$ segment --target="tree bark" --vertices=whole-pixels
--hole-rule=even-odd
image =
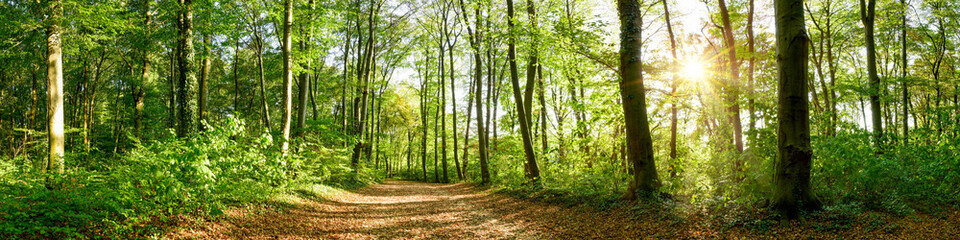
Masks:
[[[310,74],[304,70],[299,77],[299,87],[298,96],[299,104],[296,127],[295,128],[295,137],[303,137],[303,133],[305,125],[308,94],[308,90],[310,90]],[[312,15],[315,9],[315,4],[313,0],[309,0],[308,4],[310,9],[310,17],[306,20],[310,23],[307,24],[308,28],[304,37],[304,40],[301,40],[300,44],[301,48],[301,54],[306,54],[309,56],[312,42],[312,35],[313,31],[312,22],[313,20]],[[312,61],[311,57],[307,57],[306,62],[301,65],[302,68],[306,70],[311,68]]]
[[[529,105],[521,94],[519,83],[516,59],[516,37],[514,31],[515,30],[513,0],[507,0],[508,20],[508,29],[512,33],[508,35],[508,56],[510,64],[510,75],[514,98],[517,111],[517,120],[520,124],[520,128],[526,160],[525,170],[527,178],[535,182],[539,180],[540,171],[536,159],[535,153],[532,144],[532,138],[530,130],[530,123],[527,110]],[[536,58],[532,56],[530,66],[536,66]],[[533,82],[530,78],[528,73],[528,88],[532,87]],[[527,94],[527,101],[532,95],[532,89]]]
[[[750,118],[749,121],[749,130],[755,130],[757,118],[755,108],[755,81],[754,76],[756,64],[756,60],[755,37],[753,24],[754,24],[755,11],[754,0],[749,0],[749,6],[747,22],[748,48],[749,53],[748,78],[747,90],[748,100],[748,109]]]
[[[907,11],[907,7],[906,0],[901,0],[901,4],[903,8],[901,19],[902,24],[901,27],[901,74],[902,96],[902,125],[903,143],[905,147],[909,142],[909,115],[908,111],[909,97],[909,90],[908,92],[909,85],[907,79],[908,64],[907,57],[907,21],[906,17]]]
[[[730,22],[729,13],[724,0],[719,0],[719,4],[721,16],[724,27],[724,38],[729,58],[730,74],[730,78],[725,87],[728,88],[728,103],[732,106],[728,109],[731,123],[734,128],[734,141],[736,149],[739,153],[743,153],[742,125],[740,119],[740,106],[738,102],[739,94],[739,65],[736,53],[736,47],[735,40],[733,36],[733,29]],[[742,161],[738,160],[736,162],[737,171],[740,171],[742,167]]]
[[[197,78],[195,73],[196,67],[194,62],[195,54],[193,43],[193,13],[192,8],[193,4],[193,0],[179,0],[180,10],[178,17],[179,34],[178,49],[178,60],[179,72],[177,98],[178,112],[177,137],[182,138],[187,138],[191,136],[196,129],[196,123],[194,116],[196,105],[194,98],[196,91]]]
[[[677,46],[670,18],[670,12],[668,6],[667,0],[660,0],[664,8],[665,20],[671,46],[672,61],[673,67],[671,70],[672,80],[670,84],[671,88],[670,97],[670,110],[671,118],[670,126],[671,132],[669,145],[670,149],[669,155],[671,160],[668,168],[671,178],[677,178],[678,170],[676,165],[677,157],[677,147],[678,109],[677,88],[679,84],[679,77],[678,70],[679,64],[677,53]]]
[[[646,108],[642,60],[642,43],[643,37],[641,33],[643,27],[641,6],[639,2],[634,0],[618,0],[617,8],[621,26],[620,43],[620,89],[626,129],[627,153],[627,158],[633,165],[633,178],[629,183],[628,191],[624,197],[628,199],[635,199],[637,191],[651,193],[659,192],[660,182],[655,164],[653,146]]]
[[[205,131],[205,127],[202,123],[207,120],[208,110],[208,88],[209,76],[211,65],[210,54],[210,47],[212,44],[212,39],[209,33],[203,35],[204,41],[204,53],[201,70],[201,76],[199,81],[198,114],[198,128],[200,132]]]
[[[292,0],[285,0],[284,5],[284,16],[282,41],[283,55],[283,100],[284,108],[282,118],[282,128],[281,153],[284,157],[288,153],[291,125],[292,109],[292,84],[293,78],[291,48],[292,43],[291,36],[291,27],[293,19],[293,5]]]
[[[61,40],[62,28],[61,24],[63,12],[62,0],[51,0],[46,7],[49,9],[49,15],[46,20],[47,46],[47,97],[48,101],[47,108],[47,119],[49,155],[45,170],[45,172],[50,172],[55,171],[62,174],[64,171],[64,146],[65,136],[64,132],[63,75],[63,66],[61,46]]]
[[[809,210],[819,208],[820,203],[813,194],[810,185],[810,174],[812,155],[812,150],[810,142],[809,110],[807,86],[808,68],[808,44],[809,40],[805,31],[802,0],[775,0],[777,48],[778,74],[779,81],[778,88],[778,142],[779,158],[775,165],[773,202],[772,207],[788,218],[797,218],[800,209]]]
[[[882,153],[883,136],[880,97],[881,88],[880,87],[880,80],[877,74],[877,69],[874,30],[875,10],[876,0],[860,0],[860,5],[861,21],[863,22],[865,30],[865,40],[867,55],[867,67],[869,80],[870,90],[869,96],[871,105],[871,111],[873,129],[877,153]]]

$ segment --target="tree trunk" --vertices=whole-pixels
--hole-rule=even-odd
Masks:
[[[907,7],[906,0],[901,0],[901,4],[903,8],[901,19],[902,24],[901,27],[901,74],[902,96],[902,125],[903,143],[905,147],[909,142],[909,115],[908,111],[909,97],[907,77],[908,66],[907,55],[907,41],[906,37],[907,31],[907,21],[906,17],[907,11]]]
[[[150,59],[152,55],[150,47],[152,46],[152,40],[150,35],[153,15],[150,6],[150,1],[143,1],[144,29],[146,36],[143,40],[147,46],[141,48],[142,58],[141,74],[138,86],[133,90],[134,108],[134,117],[135,133],[138,137],[142,137],[143,123],[143,113],[145,102],[145,87],[148,82],[150,71],[151,63]]]
[[[259,34],[258,29],[254,29],[254,38],[256,41],[256,53],[258,70],[259,84],[260,95],[261,109],[261,117],[266,133],[271,134],[271,121],[270,121],[268,104],[266,100],[265,89],[265,78],[263,66],[263,38]]]
[[[443,170],[442,175],[442,179],[444,183],[449,183],[447,163],[447,140],[446,117],[446,94],[447,90],[445,84],[446,66],[444,50],[444,44],[441,40],[440,47],[440,78],[439,82],[440,86],[440,97],[439,101],[440,127],[441,134],[440,138],[442,146],[441,150],[442,156],[442,166]],[[446,39],[449,37],[446,27],[446,18],[444,18],[444,22],[443,33]],[[452,56],[450,56],[451,60]]]
[[[863,22],[865,30],[865,40],[867,55],[867,66],[870,88],[869,92],[872,115],[872,122],[877,154],[882,152],[882,143],[883,135],[881,114],[880,95],[881,89],[880,84],[880,80],[877,74],[876,52],[875,45],[874,30],[875,10],[876,0],[860,0],[860,5],[861,21]]]
[[[235,87],[234,98],[234,108],[233,106],[234,115],[238,117],[240,116],[240,99],[241,93],[239,75],[238,77],[239,63],[239,45],[240,37],[235,40],[234,52],[233,71],[233,78]]]
[[[734,128],[734,141],[736,149],[739,153],[743,153],[742,125],[740,119],[740,106],[738,102],[739,94],[739,65],[736,53],[736,47],[735,40],[733,36],[733,28],[730,22],[729,13],[726,6],[725,0],[719,0],[719,4],[721,16],[724,28],[724,38],[729,58],[730,70],[730,78],[725,86],[728,90],[728,103],[732,106],[728,109],[731,123]],[[737,171],[742,170],[742,161],[738,160],[735,163]]]
[[[198,113],[198,128],[201,132],[206,130],[203,123],[208,117],[208,88],[209,76],[211,65],[210,54],[210,47],[212,44],[212,37],[208,34],[203,34],[204,44],[203,48],[205,52],[203,57],[201,71],[201,75],[199,83],[199,93],[198,104],[199,108]]]
[[[292,109],[292,80],[293,80],[291,48],[292,43],[291,36],[291,27],[293,19],[293,5],[292,0],[285,0],[284,5],[284,17],[282,43],[281,42],[283,53],[283,100],[284,108],[282,118],[282,128],[281,153],[284,157],[288,153],[291,125]]]
[[[299,77],[299,87],[298,96],[299,104],[295,134],[296,137],[303,137],[305,124],[308,95],[308,90],[310,90],[310,74],[304,70]],[[312,40],[311,40],[313,28],[311,24],[313,20],[312,15],[315,9],[315,4],[313,0],[309,0],[308,4],[310,9],[310,16],[308,19],[307,30],[303,40],[300,41],[301,50],[301,54],[307,54],[309,57]],[[311,69],[312,58],[308,57],[305,62],[300,66],[304,69]]]
[[[48,101],[47,108],[47,120],[49,154],[45,172],[50,172],[55,171],[62,174],[64,171],[64,145],[65,137],[64,133],[63,74],[63,65],[61,48],[62,40],[61,36],[62,32],[62,27],[61,25],[63,10],[62,0],[51,0],[46,7],[49,8],[49,15],[46,20],[47,46],[47,97]]]
[[[630,182],[625,198],[634,200],[638,191],[651,193],[657,191],[661,185],[658,176],[655,164],[653,146],[646,107],[643,77],[643,70],[641,54],[643,37],[641,31],[643,26],[641,7],[639,1],[629,0],[619,0],[617,5],[621,27],[620,46],[620,89],[626,129],[627,153],[627,158],[633,165],[633,178]]]
[[[678,60],[676,42],[670,18],[670,14],[667,1],[665,0],[660,0],[664,8],[665,20],[671,46],[671,51],[673,62],[673,69],[671,69],[672,80],[670,84],[671,90],[669,97],[671,115],[670,129],[671,132],[669,145],[670,149],[669,155],[671,160],[668,168],[671,178],[676,178],[678,170],[676,165],[677,157],[677,145],[678,111],[677,88],[679,84],[678,68],[680,64]]]
[[[192,135],[196,128],[196,123],[194,119],[194,115],[196,104],[192,97],[196,95],[196,88],[197,78],[195,73],[196,67],[194,62],[195,54],[193,43],[193,13],[192,8],[193,4],[193,0],[179,0],[180,10],[181,11],[178,17],[179,34],[178,49],[178,57],[179,75],[177,96],[178,114],[177,136],[180,138],[186,138]]]
[[[749,7],[747,20],[748,50],[750,55],[748,69],[748,80],[747,87],[749,119],[749,130],[755,130],[757,118],[755,108],[755,82],[754,75],[756,64],[756,54],[755,43],[754,26],[753,28],[755,12],[754,0],[749,0]]]
[[[540,172],[532,144],[532,138],[530,130],[530,122],[527,110],[529,105],[521,94],[519,83],[516,59],[516,38],[515,34],[508,34],[508,56],[510,63],[510,75],[515,103],[517,110],[517,120],[520,124],[520,128],[526,160],[525,172],[527,177],[532,181],[538,181]],[[507,0],[508,19],[508,28],[513,33],[514,25],[514,12],[512,0]],[[530,61],[530,66],[536,66],[536,57],[531,57]],[[532,87],[531,75],[528,74],[528,88]],[[527,94],[527,101],[532,95],[532,89]]]
[[[805,31],[802,0],[775,0],[776,22],[778,73],[779,82],[778,87],[778,137],[779,159],[775,166],[774,180],[773,208],[788,218],[796,218],[800,209],[819,209],[820,203],[813,194],[810,185],[810,175],[812,152],[810,141],[809,114],[807,83],[808,44],[809,40]]]

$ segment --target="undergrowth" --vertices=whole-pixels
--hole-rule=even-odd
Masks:
[[[382,181],[380,173],[367,169],[358,174],[344,165],[342,151],[313,149],[310,154],[281,156],[275,149],[276,145],[270,135],[249,136],[240,121],[230,119],[185,142],[170,136],[148,144],[139,145],[131,152],[112,159],[98,159],[99,165],[92,167],[82,161],[69,161],[73,156],[67,156],[67,171],[62,174],[43,173],[28,167],[12,168],[9,160],[0,162],[0,236],[31,239],[118,238],[140,238],[160,235],[171,226],[166,226],[178,218],[216,219],[224,213],[225,208],[247,204],[280,204],[277,195],[308,193],[316,197],[333,188],[356,188]],[[305,148],[310,148],[309,144],[298,143]]]

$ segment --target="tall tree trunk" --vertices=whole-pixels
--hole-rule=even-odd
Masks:
[[[670,84],[671,88],[670,97],[670,103],[671,119],[670,126],[671,132],[669,145],[670,149],[669,155],[671,160],[669,166],[670,177],[673,178],[677,177],[677,173],[678,171],[676,166],[677,156],[677,145],[678,111],[677,107],[678,103],[677,96],[677,87],[679,83],[678,69],[679,65],[676,42],[672,26],[667,0],[660,0],[664,8],[665,20],[671,45],[671,51],[673,62],[672,61],[673,67],[671,70],[672,80]]]
[[[512,33],[508,35],[508,56],[510,63],[510,76],[513,93],[517,110],[517,120],[520,124],[520,128],[526,160],[525,170],[527,178],[533,181],[538,181],[540,173],[532,143],[532,138],[530,130],[530,122],[527,110],[529,105],[521,94],[519,83],[516,59],[516,36]],[[508,28],[510,32],[514,32],[515,25],[513,4],[513,0],[507,0],[508,20]],[[536,57],[532,57],[528,70],[530,72],[530,66],[537,66]],[[528,73],[528,88],[532,87],[533,82]],[[527,95],[528,101],[532,94],[531,89]]]
[[[45,171],[48,172],[56,171],[62,174],[64,171],[64,145],[65,137],[64,133],[63,74],[63,65],[61,48],[62,40],[61,36],[62,32],[61,24],[63,11],[62,0],[51,0],[46,7],[49,11],[46,21],[47,45],[47,97],[48,101],[47,108],[47,120],[49,153]]]
[[[733,28],[730,22],[729,12],[726,6],[725,0],[719,0],[719,4],[721,16],[724,28],[724,38],[729,58],[730,74],[730,78],[727,83],[728,92],[727,101],[732,106],[728,109],[730,121],[734,128],[734,141],[736,149],[739,153],[743,153],[742,125],[740,119],[740,106],[738,102],[739,94],[739,65],[736,53],[736,47],[735,40],[733,36]],[[735,164],[738,172],[742,167],[742,161],[738,160]]]
[[[176,128],[177,122],[177,96],[176,92],[178,87],[177,88],[177,83],[179,78],[177,62],[178,50],[171,49],[169,56],[169,68],[170,70],[168,94],[169,97],[168,102],[168,106],[167,113],[168,111],[167,128]]]
[[[865,40],[867,55],[867,66],[870,88],[869,92],[871,107],[873,129],[877,153],[882,153],[882,142],[883,136],[880,99],[880,94],[881,90],[879,78],[877,74],[876,52],[875,45],[874,30],[875,10],[876,0],[860,0],[860,7],[861,21],[863,22],[865,30]]]
[[[633,178],[630,182],[625,198],[635,200],[637,191],[648,192],[657,192],[661,185],[655,164],[653,146],[646,108],[642,60],[642,44],[643,38],[641,31],[643,26],[641,7],[639,1],[629,0],[618,0],[617,8],[621,26],[620,43],[620,89],[626,129],[627,153],[627,158],[633,165]]]
[[[291,126],[292,108],[292,80],[293,80],[291,48],[292,43],[291,36],[291,27],[293,19],[293,5],[292,0],[285,0],[284,5],[284,16],[282,41],[283,59],[283,102],[284,106],[282,118],[282,129],[281,150],[281,154],[285,156],[288,152]]]
[[[463,178],[459,162],[458,149],[457,116],[458,118],[456,99],[455,68],[454,50],[457,40],[448,35],[447,37],[448,49],[447,47],[450,69],[449,67],[450,73],[449,77],[450,79],[450,89],[452,106],[453,128],[453,155],[454,165],[458,178],[462,180]],[[447,161],[445,156],[444,161],[444,181],[449,183],[449,179],[447,176]],[[444,135],[447,133],[446,129],[444,126]],[[447,144],[445,140],[443,144]],[[446,139],[445,135],[443,139]]]
[[[748,50],[750,55],[748,69],[748,82],[747,87],[749,119],[749,130],[755,130],[757,118],[755,108],[755,81],[754,77],[756,62],[755,38],[753,25],[754,23],[755,11],[754,0],[749,0],[749,7],[747,20]]]
[[[544,95],[544,79],[542,75],[542,66],[539,66],[537,70],[538,76],[538,100],[540,104],[540,123],[541,151],[544,156],[547,155],[549,149],[548,140],[548,132],[547,123],[546,119],[547,113],[546,103]]]
[[[263,66],[263,38],[259,35],[258,30],[254,29],[254,38],[256,41],[256,53],[258,72],[260,96],[261,110],[261,118],[264,125],[264,128],[268,134],[271,133],[271,121],[270,121],[268,104],[266,100],[265,87],[265,78]]]
[[[150,34],[152,31],[152,22],[153,14],[151,10],[150,1],[144,0],[142,5],[143,9],[145,38],[141,39],[145,42],[145,46],[141,48],[142,59],[141,74],[138,86],[133,90],[134,108],[134,116],[135,133],[138,137],[142,137],[143,123],[143,113],[145,102],[145,87],[148,82],[149,74],[150,76],[151,61],[150,59],[152,55],[151,51],[152,41]]]
[[[199,81],[198,116],[198,129],[201,131],[206,131],[202,121],[206,121],[208,116],[208,86],[211,64],[210,55],[211,57],[210,47],[212,44],[212,39],[209,33],[203,35],[204,41],[204,55],[202,59],[201,76]]]
[[[196,103],[193,99],[196,94],[196,90],[197,78],[195,73],[196,67],[194,62],[195,54],[193,43],[193,0],[179,0],[180,13],[178,16],[179,38],[178,45],[178,60],[179,72],[177,98],[178,112],[177,137],[182,138],[186,138],[192,135],[196,129],[194,115]]]
[[[239,75],[238,77],[239,63],[239,51],[240,39],[239,37],[235,39],[234,53],[233,68],[233,78],[235,87],[234,98],[234,105],[233,110],[235,116],[240,116],[240,99],[241,93]]]
[[[305,125],[308,95],[308,91],[310,88],[310,75],[307,71],[303,71],[299,77],[299,87],[298,96],[299,104],[295,134],[296,137],[303,137],[303,133]],[[300,43],[301,50],[301,54],[306,54],[310,56],[310,52],[312,41],[313,28],[312,25],[313,19],[312,15],[315,10],[315,5],[314,0],[309,0],[308,4],[310,9],[310,17],[306,20],[308,21],[307,28],[304,38]],[[311,68],[312,61],[312,57],[306,57],[306,62],[300,66],[305,70]]]
[[[807,87],[808,67],[808,44],[809,40],[805,31],[802,0],[775,0],[776,22],[778,73],[779,82],[778,87],[778,141],[779,157],[775,166],[774,179],[773,208],[789,218],[796,218],[800,209],[819,209],[820,203],[814,195],[810,186],[810,175],[812,152],[810,141],[809,110]]]
[[[907,56],[907,41],[906,37],[907,31],[907,21],[906,17],[907,11],[907,7],[906,0],[901,0],[901,4],[903,8],[901,14],[902,14],[901,19],[901,71],[902,103],[902,125],[903,143],[905,147],[909,142],[909,115],[908,111],[909,97],[909,93],[908,91],[909,85],[907,81],[908,61]]]
[[[442,156],[442,166],[443,170],[442,175],[442,179],[444,183],[449,183],[447,164],[447,140],[446,117],[446,92],[447,92],[445,79],[446,71],[446,63],[444,51],[445,48],[442,40],[440,43],[440,78],[439,82],[440,88],[439,101],[440,127],[441,135],[440,137],[442,146],[441,150]],[[445,38],[449,39],[449,34],[446,27],[446,16],[444,16],[444,22],[443,33]],[[452,56],[450,56],[451,60]]]

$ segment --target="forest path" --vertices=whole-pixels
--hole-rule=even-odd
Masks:
[[[552,239],[573,237],[580,238],[610,237],[605,225],[621,228],[628,225],[622,222],[614,225],[614,219],[605,218],[592,211],[573,211],[569,208],[520,200],[477,189],[471,184],[443,184],[388,180],[383,183],[352,191],[322,200],[297,199],[300,203],[289,209],[278,211],[248,210],[230,210],[222,221],[207,223],[200,229],[182,230],[173,234],[172,238],[223,239],[465,239]]]
[[[847,224],[840,224],[830,217],[785,223],[762,221],[751,218],[729,221],[720,221],[699,211],[689,212],[673,210],[641,204],[626,204],[602,207],[580,205],[569,207],[517,199],[477,188],[470,184],[443,184],[388,180],[381,184],[322,197],[312,197],[307,193],[289,196],[283,202],[291,203],[290,207],[250,206],[228,210],[225,217],[217,221],[196,223],[195,226],[168,233],[164,238],[179,239],[803,239],[807,238],[822,239],[943,239],[960,237],[960,211],[954,210],[933,215],[919,214],[905,217],[886,214],[866,213],[844,218]]]

